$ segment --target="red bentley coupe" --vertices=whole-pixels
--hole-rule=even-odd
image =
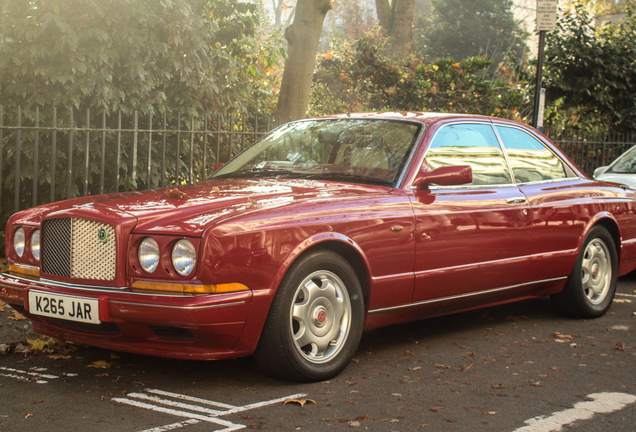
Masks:
[[[364,329],[540,296],[550,296],[558,312],[588,319],[605,314],[612,302],[618,276],[636,269],[636,192],[622,185],[590,179],[541,134],[524,125],[500,119],[468,115],[402,112],[343,115],[297,121],[280,126],[198,184],[158,190],[84,197],[31,208],[11,216],[6,229],[6,253],[10,270],[0,276],[0,298],[32,320],[36,331],[63,339],[114,350],[188,359],[215,359],[252,355],[263,370],[278,377],[303,381],[324,380],[344,370],[356,350]]]

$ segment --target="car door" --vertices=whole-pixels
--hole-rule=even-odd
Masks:
[[[528,281],[530,266],[529,247],[532,235],[532,215],[526,197],[515,184],[506,159],[491,123],[486,121],[450,123],[440,127],[434,134],[426,151],[424,162],[426,169],[431,170],[444,166],[469,165],[473,175],[472,183],[458,186],[440,186],[430,185],[427,189],[414,191],[412,201],[416,222],[415,287],[413,301],[418,302],[433,299],[452,299],[492,290],[503,291]]]
[[[595,210],[587,207],[593,206],[593,192],[583,184],[575,173],[556,155],[537,138],[527,131],[517,126],[497,124],[495,128],[504,146],[517,183],[526,196],[533,211],[533,240],[531,250],[532,257],[531,273],[534,280],[543,281],[566,276],[573,265],[573,258],[579,245],[581,233],[585,231],[585,226]]]

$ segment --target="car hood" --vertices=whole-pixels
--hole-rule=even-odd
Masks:
[[[377,194],[391,189],[386,187],[358,185],[349,183],[283,179],[277,180],[250,179],[228,180],[206,180],[197,184],[140,192],[134,192],[86,197],[49,204],[26,211],[21,220],[35,221],[50,217],[84,217],[93,220],[98,213],[100,219],[122,221],[127,220],[134,223],[133,231],[139,233],[151,233],[168,232],[174,235],[200,236],[205,229],[228,219],[255,217],[273,208],[294,207],[310,201],[314,204],[318,201],[340,199],[351,199],[362,195]],[[284,210],[293,214],[293,209]]]
[[[636,189],[636,174],[631,174],[609,173],[606,172],[595,177],[598,180],[612,182],[625,185],[632,189]]]

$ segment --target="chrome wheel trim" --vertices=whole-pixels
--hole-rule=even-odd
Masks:
[[[306,277],[300,284],[295,292],[290,312],[290,330],[294,345],[302,357],[313,364],[322,364],[330,361],[339,354],[346,343],[351,326],[352,308],[347,289],[342,280],[335,274],[329,271],[319,270]]]
[[[612,277],[612,258],[608,248],[604,241],[598,238],[594,238],[587,246],[582,259],[581,268],[581,279],[583,292],[590,304],[597,305],[604,301],[610,289]]]

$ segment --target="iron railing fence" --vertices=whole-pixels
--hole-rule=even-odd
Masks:
[[[608,165],[619,156],[627,150],[636,144],[636,133],[587,133],[579,131],[565,130],[547,130],[546,135],[557,145],[586,173],[591,176],[596,168]]]
[[[165,114],[137,113],[126,115],[120,112],[110,115],[88,111],[48,109],[17,109],[5,112],[0,104],[0,232],[12,212],[36,205],[73,197],[132,190],[140,190],[195,182],[205,178],[213,171],[215,164],[225,162],[279,123],[266,116],[249,116],[244,113],[223,114],[217,113],[197,117],[178,114],[171,116]],[[547,131],[547,135],[558,145],[590,176],[596,167],[606,165],[631,146],[636,145],[636,135],[597,134],[593,135],[566,131]]]
[[[136,112],[128,116],[120,112],[110,115],[87,111],[48,109],[25,110],[18,108],[8,114],[0,104],[0,232],[12,212],[36,205],[73,197],[123,191],[140,190],[197,182],[213,172],[215,164],[225,162],[277,125],[273,118],[236,113],[229,114],[213,113],[197,117],[190,115],[143,114]]]

